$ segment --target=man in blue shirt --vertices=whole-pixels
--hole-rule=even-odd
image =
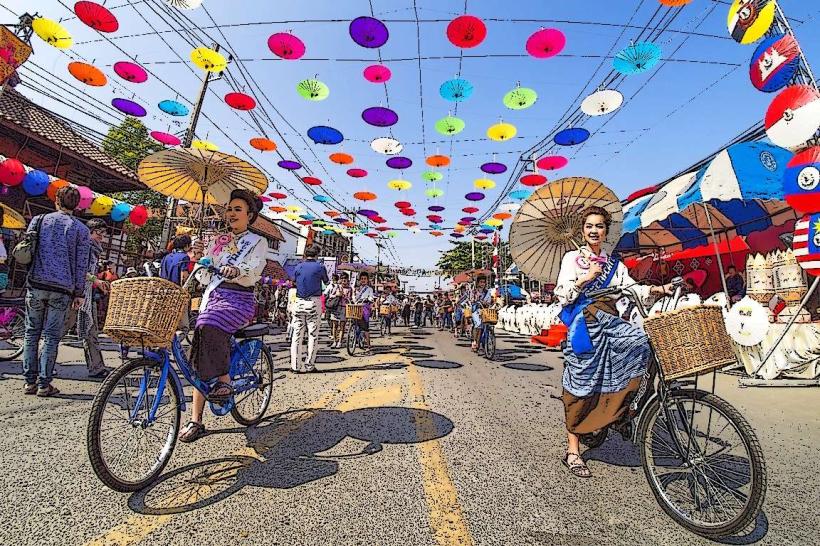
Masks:
[[[186,235],[180,235],[173,239],[173,250],[162,259],[161,263],[159,276],[178,285],[183,285],[188,275],[188,267],[190,263],[190,258],[188,254],[190,250],[192,241],[190,236]]]
[[[292,335],[290,355],[292,371],[298,373],[316,372],[315,361],[318,349],[318,337],[321,320],[321,297],[323,290],[322,283],[329,284],[327,272],[323,264],[317,261],[319,250],[315,245],[310,245],[304,252],[305,260],[297,266],[294,275],[296,286],[296,300],[293,305],[292,312]],[[302,354],[302,342],[306,329],[308,338],[307,355],[303,363]]]
[[[89,263],[90,241],[90,230],[72,215],[80,200],[79,191],[70,185],[58,190],[55,201],[57,212],[36,216],[28,226],[28,232],[33,233],[39,229],[38,241],[27,278],[26,315],[23,361],[23,368],[25,379],[25,394],[35,394],[41,397],[50,397],[60,392],[51,385],[54,367],[66,317],[70,307],[77,311],[84,304],[86,275]],[[41,336],[44,342],[42,352],[38,351]]]

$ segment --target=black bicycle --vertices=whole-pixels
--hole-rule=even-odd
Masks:
[[[25,317],[25,305],[24,298],[0,298],[0,361],[8,361],[17,359],[22,353],[24,349]]]

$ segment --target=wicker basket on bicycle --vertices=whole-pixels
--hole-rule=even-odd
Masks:
[[[391,306],[389,305],[381,305],[379,309],[379,314],[382,316],[386,316],[391,314]]]
[[[465,319],[471,319],[472,317],[472,309],[469,307],[465,307],[464,310],[464,314],[463,314]]]
[[[126,344],[153,347],[168,347],[184,313],[189,307],[189,296],[181,287],[170,281],[155,277],[136,278],[117,280],[112,283],[105,323],[103,331],[114,340]]]
[[[359,304],[347,304],[345,308],[345,316],[347,320],[363,320],[364,316],[364,306]]]
[[[493,308],[480,309],[480,314],[481,322],[485,324],[496,324],[498,321],[498,311]]]
[[[645,319],[644,328],[647,333],[666,380],[674,379],[714,370],[735,362],[731,341],[725,326],[720,306],[702,305],[678,310]]]

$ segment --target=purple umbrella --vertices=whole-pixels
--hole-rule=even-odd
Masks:
[[[446,207],[439,205],[433,205],[428,207],[428,210],[432,212],[440,212],[446,209],[444,208]]]
[[[362,16],[355,19],[350,23],[349,32],[352,39],[359,45],[366,48],[378,48],[386,43],[389,37],[389,32],[384,23],[377,19],[370,17]]]
[[[386,161],[386,165],[391,168],[396,169],[404,169],[409,168],[412,164],[412,160],[406,157],[401,156],[397,156],[391,158]]]
[[[474,222],[476,219],[475,217],[471,216],[466,216],[461,218],[461,221],[465,222],[470,223]]]
[[[485,197],[484,193],[478,192],[470,192],[465,195],[465,198],[470,201],[479,201],[483,200]]]
[[[378,212],[374,210],[366,209],[360,209],[357,213],[368,218],[370,218],[378,216]]]
[[[449,235],[454,238],[461,238],[465,236],[462,233],[454,232]]]
[[[458,224],[464,226],[468,226],[472,225],[472,221],[466,221],[463,219],[459,221]]]
[[[507,168],[503,163],[495,162],[487,162],[480,167],[483,172],[490,174],[500,174],[506,172]]]
[[[389,127],[395,125],[398,121],[398,116],[396,112],[388,108],[382,107],[371,107],[363,110],[361,117],[368,124],[379,127]]]
[[[143,117],[147,115],[147,112],[144,107],[133,101],[121,98],[114,98],[111,103],[115,108],[124,113],[136,117]]]
[[[338,217],[334,219],[334,222],[341,224],[347,223],[349,221],[347,218],[343,217]]]
[[[278,162],[278,166],[284,169],[289,170],[298,170],[303,166],[299,162],[290,160],[283,160]]]

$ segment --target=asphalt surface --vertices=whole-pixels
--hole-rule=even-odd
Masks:
[[[0,544],[65,545],[98,544],[471,545],[709,544],[675,524],[657,505],[644,477],[637,450],[614,432],[603,446],[585,453],[594,478],[584,481],[571,477],[561,463],[565,439],[560,391],[560,355],[531,346],[525,338],[501,334],[498,360],[492,363],[471,354],[467,344],[430,328],[414,332],[400,327],[392,337],[375,339],[375,355],[352,358],[323,344],[318,365],[323,374],[295,375],[288,373],[283,333],[266,338],[278,359],[274,399],[262,424],[246,430],[229,418],[205,418],[212,434],[190,445],[179,443],[159,482],[136,494],[115,493],[102,485],[92,472],[86,451],[86,420],[99,383],[86,378],[81,349],[63,345],[55,385],[63,392],[52,400],[23,395],[19,362],[0,363],[0,480],[2,490]],[[820,479],[817,472],[820,389],[737,389],[736,378],[720,374],[716,391],[739,409],[758,432],[767,459],[769,487],[762,515],[742,536],[727,538],[727,544],[816,544],[820,531]],[[108,344],[106,358],[118,363],[116,347]]]

